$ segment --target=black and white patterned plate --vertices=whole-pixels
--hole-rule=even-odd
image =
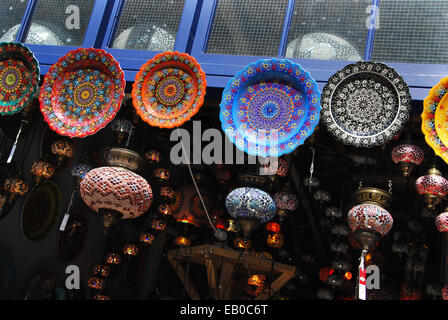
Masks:
[[[368,62],[358,62],[347,66],[331,77],[323,89],[321,97],[322,109],[322,120],[331,134],[338,140],[347,145],[367,148],[380,145],[390,140],[401,130],[408,119],[411,105],[411,98],[407,84],[395,70],[382,63]]]

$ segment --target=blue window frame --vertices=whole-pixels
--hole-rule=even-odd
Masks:
[[[200,14],[191,53],[198,61],[206,72],[208,85],[214,87],[224,87],[233,75],[250,63],[262,58],[285,57],[288,41],[288,36],[291,31],[291,24],[297,11],[294,6],[314,2],[306,0],[288,0],[284,12],[284,18],[282,22],[282,30],[278,40],[278,49],[276,54],[271,54],[240,55],[232,53],[223,53],[218,50],[208,50],[208,45],[213,37],[215,17],[220,1],[224,2],[227,0],[212,0],[204,2]],[[422,101],[427,95],[428,89],[434,86],[442,78],[448,76],[448,64],[406,63],[391,61],[386,61],[378,60],[396,69],[409,85],[413,99]],[[360,56],[362,60],[371,60],[374,56],[375,26],[377,20],[380,16],[381,1],[384,3],[388,0],[366,0],[363,9],[362,24],[365,29],[364,42],[366,47],[360,49]],[[348,64],[354,61],[334,60],[326,60],[292,57],[287,58],[302,65],[318,83],[321,90],[329,77]],[[342,2],[334,1],[328,1],[334,6]]]
[[[114,48],[113,41],[116,37],[116,31],[119,26],[121,16],[125,9],[126,0],[116,0],[113,5],[111,17],[107,26],[106,31],[101,44],[101,48],[113,55],[125,72],[126,81],[134,81],[136,74],[142,65],[161,51],[144,50],[129,48]],[[202,1],[198,0],[184,0],[183,10],[182,10],[177,28],[173,50],[181,52],[189,52],[189,47],[191,44],[191,36],[194,32],[194,21]],[[140,1],[143,8],[148,5],[148,0]],[[152,1],[153,4],[157,5],[158,1]],[[165,17],[159,17],[163,19]]]
[[[32,25],[33,17],[39,4],[39,1],[46,1],[44,0],[29,0],[20,26],[15,40],[23,43],[32,50],[40,64],[42,75],[46,73],[51,65],[55,63],[59,58],[70,51],[80,47],[96,47],[98,44],[98,40],[101,36],[103,31],[102,26],[109,10],[110,4],[107,0],[94,0],[94,2],[83,37],[82,43],[73,46],[63,45],[50,45],[26,43],[28,33]]]

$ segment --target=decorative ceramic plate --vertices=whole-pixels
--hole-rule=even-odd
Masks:
[[[220,118],[223,130],[229,139],[241,150],[251,155],[270,156],[279,156],[291,152],[305,141],[313,132],[318,122],[321,108],[320,103],[320,93],[315,82],[308,73],[299,65],[285,59],[262,59],[250,64],[236,74],[224,90],[220,106]]]
[[[359,62],[348,65],[329,79],[322,92],[322,118],[329,132],[338,140],[345,144],[366,148],[380,145],[392,139],[402,128],[409,117],[411,98],[407,84],[395,70],[381,63],[369,62]]]
[[[40,75],[39,65],[32,52],[26,47],[19,43],[9,42],[0,42],[0,115],[8,115],[16,113],[22,110],[30,101],[33,97],[37,89]]]
[[[22,208],[21,223],[23,233],[26,239],[30,241],[40,241],[50,233],[59,215],[61,207],[61,192],[59,186],[50,180],[45,180],[28,195]]]
[[[194,58],[185,53],[173,52],[164,52],[157,55],[142,66],[136,76],[132,91],[133,104],[137,112],[143,120],[152,126],[157,126],[161,128],[171,128],[180,126],[198,112],[203,103],[205,94],[206,84],[205,74],[202,70],[200,66]]]
[[[425,140],[430,147],[434,150],[435,154],[439,156],[448,164],[448,149],[446,144],[442,140],[439,134],[441,133],[446,141],[445,124],[442,122],[445,117],[446,102],[446,94],[448,91],[448,77],[439,80],[441,81],[430,90],[428,96],[424,99],[423,111],[421,115],[422,121],[422,125],[421,129],[425,137]],[[438,111],[439,107],[442,110]]]
[[[125,85],[124,74],[116,60],[109,54],[103,50],[90,48],[79,48],[68,53],[51,66],[44,79],[40,94],[40,108],[45,120],[49,124],[50,128],[59,134],[71,137],[84,137],[95,133],[104,127],[114,118],[120,107],[124,96]]]

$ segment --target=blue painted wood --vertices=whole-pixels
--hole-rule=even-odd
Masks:
[[[377,15],[379,11],[378,9],[379,7],[379,0],[372,0],[372,6],[370,16],[370,22],[368,31],[367,36],[365,52],[364,57],[364,61],[368,61],[372,59],[371,58],[373,48],[373,44],[375,33],[375,23]]]
[[[37,0],[29,0],[26,7],[24,14],[22,18],[20,26],[15,39],[17,42],[21,42],[23,43],[25,39],[31,25],[31,18],[35,10],[37,4]]]
[[[285,55],[287,44],[289,32],[290,27],[295,4],[295,0],[289,0],[288,5],[285,16],[281,39],[278,52],[278,57],[284,57]]]
[[[161,51],[154,51],[136,50],[111,48],[110,45],[114,37],[114,33],[118,24],[120,13],[122,12],[125,0],[116,0],[111,11],[111,18],[107,26],[101,48],[113,55],[115,59],[119,62],[121,67],[126,70],[137,70],[146,62]],[[202,0],[186,0],[184,6],[177,33],[174,51],[187,52],[187,47],[191,45],[190,32],[194,26],[193,24],[194,20],[197,15],[198,6],[202,5]]]

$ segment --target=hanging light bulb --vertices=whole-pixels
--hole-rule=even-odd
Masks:
[[[427,174],[418,178],[415,183],[418,194],[422,196],[428,208],[431,209],[435,208],[446,196],[448,193],[448,180],[444,178],[442,174],[434,164],[427,172]]]
[[[409,176],[416,166],[418,166],[423,162],[424,158],[424,153],[422,149],[415,145],[411,144],[401,144],[392,149],[391,156],[394,163],[399,165],[401,169],[402,173],[405,177]]]

